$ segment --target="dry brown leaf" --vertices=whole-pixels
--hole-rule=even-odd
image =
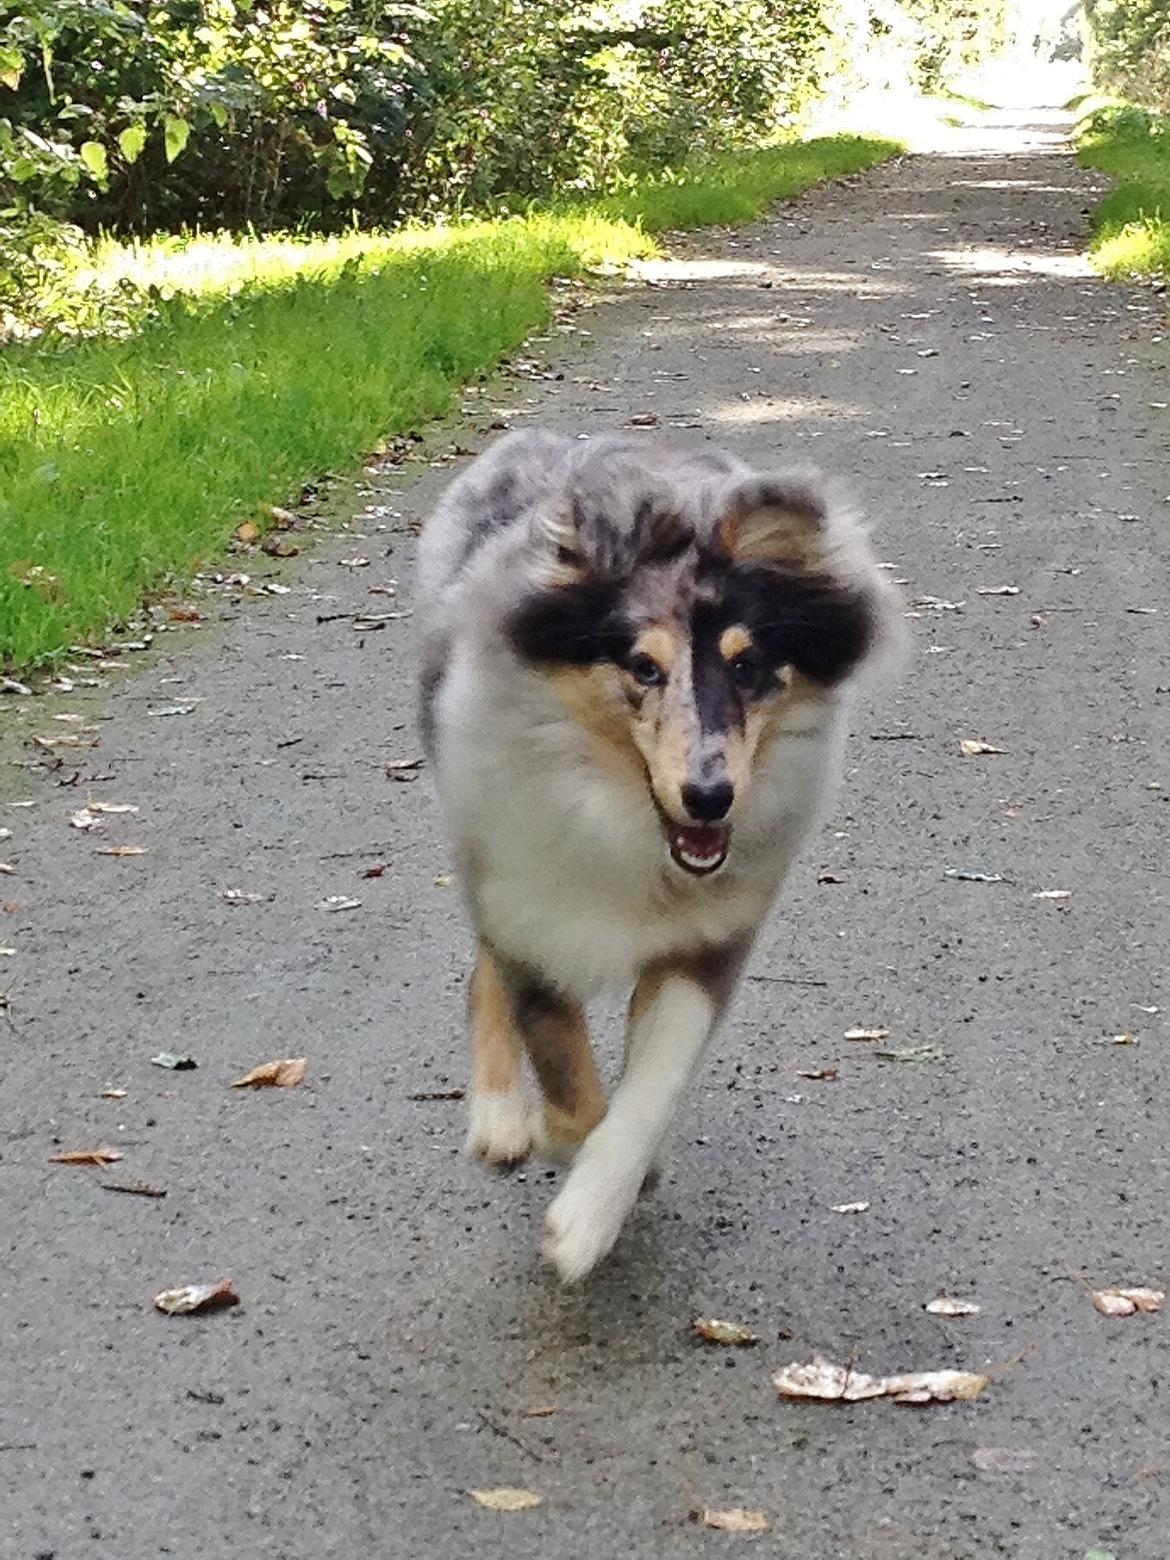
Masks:
[[[868,1028],[858,1027],[846,1031],[844,1035],[845,1040],[859,1042],[877,1042],[889,1038],[889,1030],[883,1027]]]
[[[105,802],[88,798],[85,805],[85,811],[92,814],[106,814],[110,815],[137,814],[140,808],[135,804],[122,804]]]
[[[228,1085],[232,1088],[275,1086],[287,1088],[299,1085],[305,1076],[307,1058],[288,1058],[274,1060],[256,1067]]]
[[[963,1316],[979,1314],[982,1308],[978,1303],[941,1295],[925,1304],[924,1309],[931,1314],[947,1316]]]
[[[989,1378],[985,1375],[947,1369],[876,1377],[831,1362],[816,1354],[810,1364],[793,1363],[773,1375],[772,1382],[779,1395],[787,1400],[859,1401],[885,1397],[897,1403],[918,1404],[976,1398],[986,1389]]]
[[[557,1405],[545,1404],[531,1407],[523,1411],[522,1418],[544,1418],[554,1416],[558,1411]]]
[[[130,844],[122,844],[120,845],[98,847],[96,853],[108,856],[121,858],[142,856],[149,852],[147,847]]]
[[[65,1151],[50,1156],[49,1162],[59,1164],[95,1165],[102,1166],[118,1162],[124,1157],[121,1151],[99,1147],[86,1150]]]
[[[861,1201],[849,1202],[831,1206],[829,1210],[839,1214],[859,1214],[869,1210],[870,1205],[869,1201]]]
[[[258,541],[261,534],[260,529],[254,522],[246,521],[239,525],[233,533],[236,540],[244,545],[251,545]]]
[[[959,744],[961,755],[967,757],[1005,754],[1006,750],[984,741],[976,739],[961,739]]]
[[[246,891],[239,889],[228,889],[221,892],[220,896],[226,903],[234,905],[253,904],[263,902],[267,896],[258,892]]]
[[[512,1487],[498,1487],[486,1489],[469,1489],[467,1493],[477,1504],[488,1509],[505,1512],[517,1512],[532,1509],[542,1504],[543,1497],[531,1490]]]
[[[152,1296],[152,1304],[167,1315],[188,1314],[235,1305],[239,1302],[240,1298],[230,1280],[226,1278],[218,1281],[181,1286],[160,1290]]]
[[[1112,1316],[1125,1316],[1137,1313],[1157,1313],[1162,1311],[1165,1300],[1165,1292],[1153,1288],[1109,1286],[1090,1293],[1090,1298],[1095,1309],[1103,1315]]]
[[[100,1097],[105,1099],[120,1100],[127,1097],[128,1091],[123,1088],[109,1088],[102,1091]]]
[[[706,1341],[720,1345],[741,1347],[756,1345],[759,1341],[759,1337],[753,1330],[745,1325],[732,1321],[713,1318],[697,1318],[692,1323],[693,1331]]]
[[[700,1520],[706,1527],[728,1532],[761,1534],[770,1532],[770,1521],[763,1510],[739,1507],[726,1509],[704,1508],[698,1515]]]
[[[819,1069],[810,1069],[798,1070],[796,1076],[814,1081],[838,1081],[839,1071],[836,1067],[824,1067]]]

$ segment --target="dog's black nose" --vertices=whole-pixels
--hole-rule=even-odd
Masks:
[[[728,780],[723,779],[712,782],[684,784],[681,789],[682,801],[691,817],[706,823],[717,821],[725,817],[731,806],[734,798],[734,787]]]

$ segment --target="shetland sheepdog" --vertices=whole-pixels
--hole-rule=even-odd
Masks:
[[[567,1284],[584,1276],[610,1251],[643,1186],[653,1180],[665,1134],[733,993],[756,934],[801,846],[829,800],[839,771],[849,688],[889,635],[898,615],[860,523],[815,472],[758,472],[715,448],[682,449],[639,436],[568,437],[533,430],[503,437],[449,485],[423,532],[420,585],[426,615],[421,668],[422,728],[479,951],[470,983],[471,1088],[468,1152],[494,1166],[514,1165],[534,1150],[572,1167],[547,1213],[545,1254]],[[607,1104],[592,1052],[583,1003],[600,989],[630,990],[624,1070]],[[525,1089],[525,1056],[538,1085],[535,1105]]]

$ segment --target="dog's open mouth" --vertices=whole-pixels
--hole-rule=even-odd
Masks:
[[[723,865],[728,853],[731,830],[725,825],[680,825],[671,823],[666,830],[671,855],[676,863],[690,874],[701,875],[713,872]]]

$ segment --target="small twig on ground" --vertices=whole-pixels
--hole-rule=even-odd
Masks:
[[[484,1411],[477,1408],[475,1412],[484,1425],[496,1435],[510,1442],[532,1459],[538,1462],[544,1462],[544,1456],[532,1448],[506,1428],[495,1421]]]

